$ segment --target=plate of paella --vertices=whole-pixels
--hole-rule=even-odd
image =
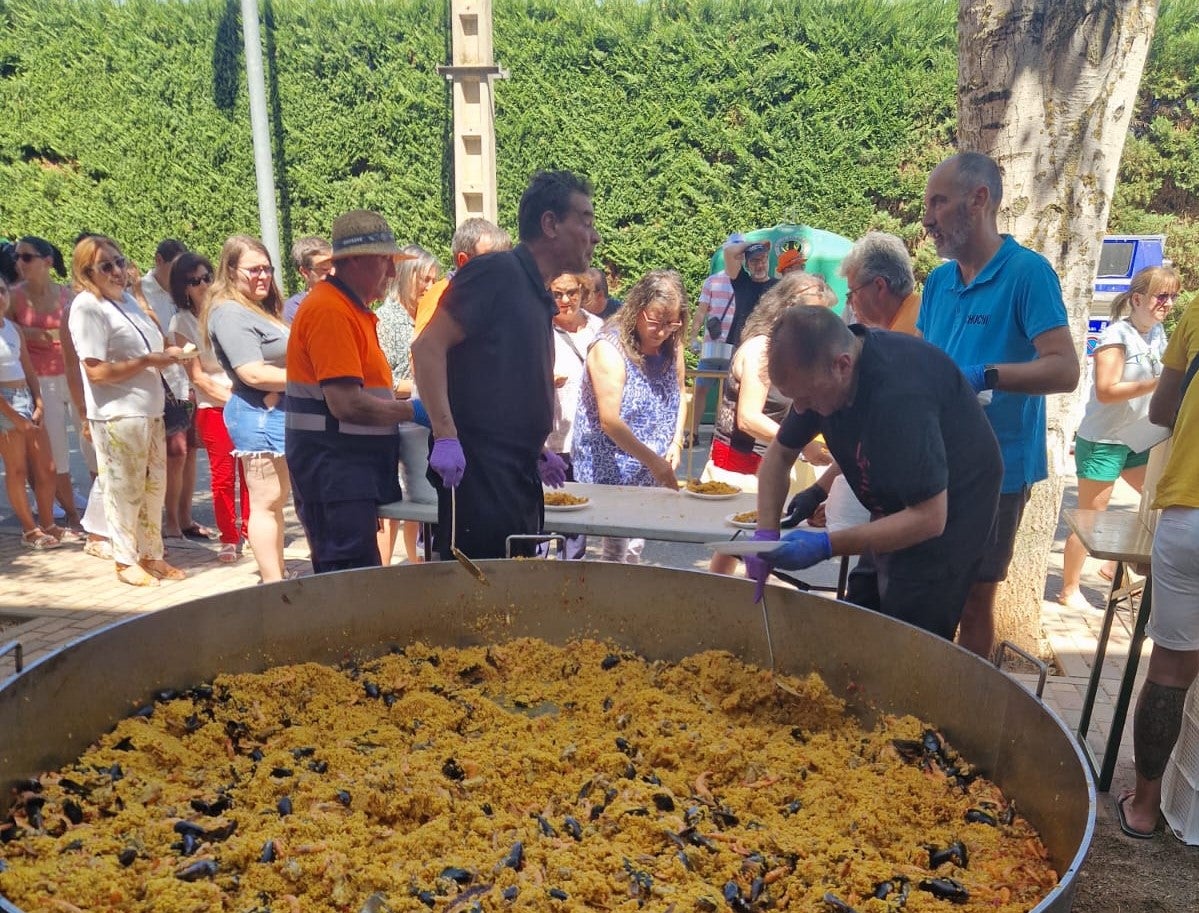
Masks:
[[[590,499],[586,497],[572,494],[564,490],[552,490],[543,492],[544,505],[546,510],[559,512],[580,510],[590,505]]]
[[[715,481],[705,482],[695,479],[687,481],[681,490],[684,495],[705,500],[726,500],[737,496],[742,492],[741,488],[727,483]]]

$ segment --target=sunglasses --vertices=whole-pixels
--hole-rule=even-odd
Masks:
[[[1179,293],[1162,293],[1154,295],[1153,298],[1157,305],[1173,304],[1179,296]]]
[[[206,273],[201,275],[190,277],[186,280],[189,287],[197,287],[201,285],[212,284],[214,276],[210,273]]]
[[[117,257],[112,260],[108,260],[100,261],[88,268],[88,273],[98,269],[102,273],[108,276],[121,275],[129,262],[123,257]]]
[[[49,259],[37,253],[24,252],[16,253],[16,259],[23,263],[27,263],[41,259]]]

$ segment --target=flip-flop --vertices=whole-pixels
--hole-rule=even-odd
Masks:
[[[181,530],[182,536],[190,540],[203,541],[208,541],[212,539],[212,532],[198,524],[194,524]]]
[[[1154,839],[1157,830],[1145,831],[1138,830],[1129,825],[1125,816],[1124,808],[1124,804],[1133,794],[1129,793],[1120,797],[1115,800],[1115,805],[1119,826],[1122,832],[1127,836],[1138,839]]]

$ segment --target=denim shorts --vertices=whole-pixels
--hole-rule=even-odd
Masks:
[[[13,409],[28,419],[32,419],[34,406],[32,397],[27,387],[0,387],[0,394]],[[14,429],[15,425],[4,414],[0,412],[0,434]]]
[[[283,456],[285,449],[285,408],[283,399],[274,409],[267,409],[251,404],[234,392],[224,407],[223,416],[233,447],[232,453],[236,456],[263,454]]]

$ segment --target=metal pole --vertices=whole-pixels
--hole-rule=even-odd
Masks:
[[[248,94],[249,98],[261,237],[276,268],[281,269],[278,217],[273,174],[273,164],[267,108],[267,101],[259,22],[258,0],[241,0],[241,5]]]

